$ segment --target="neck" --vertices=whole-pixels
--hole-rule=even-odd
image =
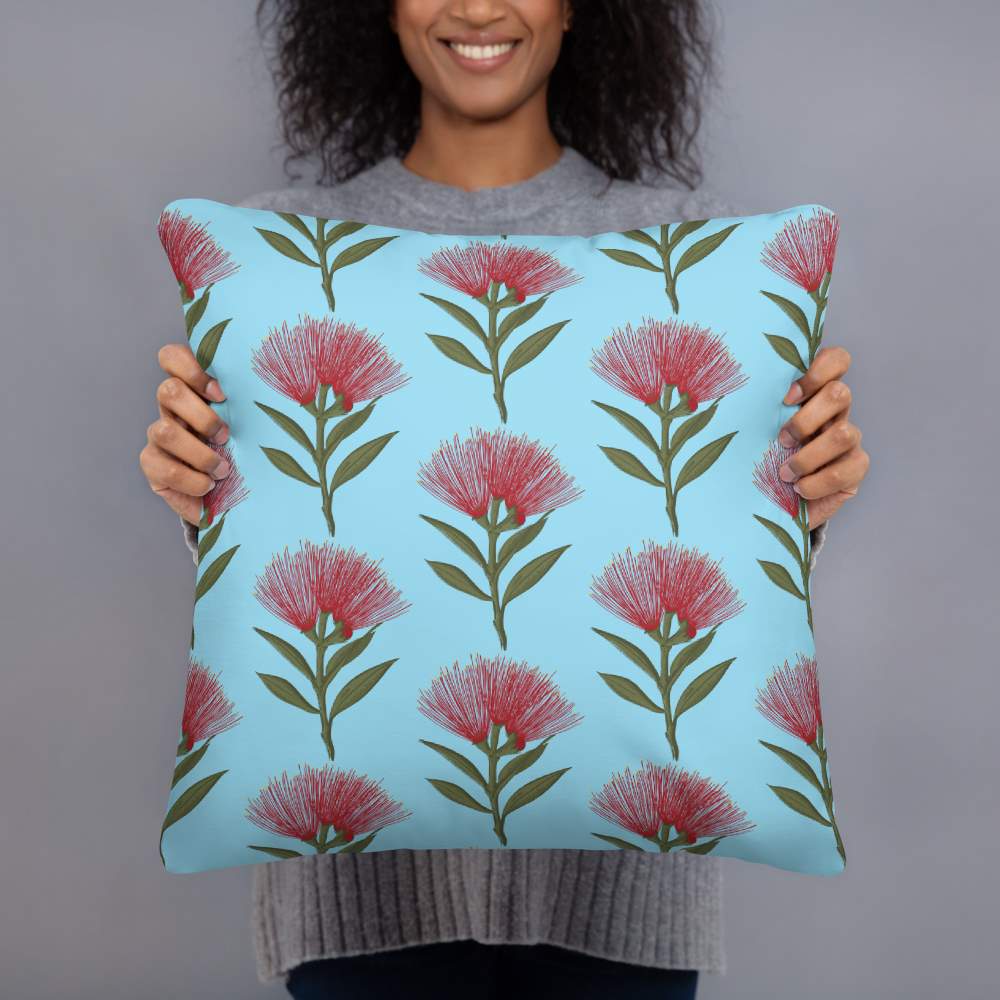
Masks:
[[[425,179],[468,191],[510,185],[524,181],[552,166],[559,160],[562,151],[549,125],[544,88],[520,107],[502,118],[488,121],[472,120],[458,115],[444,107],[424,90],[421,105],[421,127],[414,144],[402,161],[405,167]]]

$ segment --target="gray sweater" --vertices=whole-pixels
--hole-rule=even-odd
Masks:
[[[314,856],[256,866],[254,918],[259,977],[277,978],[304,961],[465,939],[488,943],[544,943],[581,951],[597,957],[662,968],[722,971],[720,860],[683,853],[660,855],[631,852],[492,850],[468,849]],[[292,188],[260,194],[242,203],[248,207],[452,234],[549,234],[586,235],[651,226],[668,221],[733,215],[730,207],[704,193],[610,181],[575,151],[566,150],[554,166],[526,181],[511,186],[468,192],[422,179],[391,158],[334,188]],[[813,559],[822,545],[825,529],[813,531]],[[188,525],[187,541],[195,552],[195,533]]]

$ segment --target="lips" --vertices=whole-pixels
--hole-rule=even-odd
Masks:
[[[486,61],[499,58],[511,52],[518,43],[514,41],[510,41],[488,44],[473,44],[456,41],[445,41],[449,48],[463,58],[475,61]]]

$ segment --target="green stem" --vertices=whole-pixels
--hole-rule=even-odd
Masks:
[[[327,686],[324,682],[324,664],[326,647],[324,643],[328,616],[328,612],[321,612],[316,628],[315,651],[315,672],[313,680],[313,684],[321,721],[321,736],[330,761],[334,761],[335,755],[334,746],[332,740],[332,719],[327,710],[326,697]]]
[[[486,574],[490,589],[490,594],[493,611],[493,623],[499,639],[502,651],[507,649],[507,637],[504,625],[504,610],[500,600],[499,589],[499,573],[497,553],[498,540],[500,535],[499,520],[500,500],[492,498],[489,511],[487,531],[488,535],[488,553]]]
[[[668,385],[664,388],[661,403],[660,421],[661,425],[660,453],[659,458],[665,493],[665,507],[674,537],[679,535],[679,526],[676,510],[677,498],[673,488],[671,467],[673,456],[670,446],[670,427],[673,417],[670,413],[673,391],[673,387]]]
[[[810,577],[811,537],[808,522],[808,508],[804,498],[800,503],[800,511],[798,520],[803,540],[803,555],[800,565],[803,590],[807,614],[807,621],[811,631],[813,630],[813,622],[810,592]]]
[[[671,269],[669,242],[669,228],[666,224],[660,226],[660,254],[665,284],[665,292],[671,304],[673,311],[676,315],[679,311],[679,303],[676,292],[676,279]]]
[[[332,276],[326,254],[323,249],[325,220],[317,218],[316,223],[317,233],[314,246],[321,271],[321,283],[331,313],[335,312],[335,300],[332,288]]]
[[[504,397],[504,384],[500,374],[497,323],[499,312],[498,300],[500,288],[499,283],[493,282],[490,287],[487,303],[488,313],[488,329],[486,346],[489,355],[494,391],[494,397],[502,422],[506,424],[508,415]]]
[[[319,390],[317,404],[315,444],[315,456],[317,475],[320,485],[322,497],[322,509],[327,525],[327,530],[332,538],[335,534],[335,524],[332,512],[332,504],[333,494],[327,478],[327,465],[329,458],[325,453],[325,429],[328,418],[323,416],[326,406],[328,389],[327,385],[322,385]]]
[[[834,834],[837,850],[842,860],[846,865],[846,853],[834,813],[832,784],[829,777],[827,752],[823,740],[822,727],[820,726],[817,733],[817,738],[812,748],[818,755],[821,767],[821,774],[822,794],[827,816]]]
[[[679,747],[676,736],[676,727],[677,721],[673,714],[671,703],[671,692],[675,678],[670,675],[669,652],[672,644],[668,638],[671,616],[667,614],[660,631],[656,636],[660,648],[659,687],[661,695],[661,704],[665,719],[665,734],[674,760],[679,759]]]
[[[827,297],[820,291],[809,293],[816,306],[815,313],[808,345],[809,349],[808,363],[811,365],[818,350],[822,337],[823,328],[822,319],[827,303]],[[824,283],[828,284],[828,280],[824,279]]]
[[[493,820],[493,826],[494,832],[502,846],[508,846],[504,828],[504,819],[501,814],[499,804],[499,795],[497,771],[500,754],[499,749],[500,726],[492,723],[490,733],[487,753],[489,764],[487,789]]]

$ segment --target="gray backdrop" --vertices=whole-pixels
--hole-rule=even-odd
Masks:
[[[749,212],[820,200],[842,214],[843,234],[827,340],[852,350],[856,414],[875,464],[862,496],[837,518],[815,579],[817,630],[838,800],[851,865],[846,875],[827,880],[726,861],[728,976],[706,977],[701,998],[983,998],[995,996],[998,868],[996,766],[997,646],[995,397],[1000,356],[996,326],[998,141],[996,129],[998,5],[988,0],[961,3],[729,0],[721,5],[723,88],[707,134],[708,180]],[[153,408],[156,347],[179,334],[176,294],[152,228],[161,206],[176,195],[233,199],[283,184],[271,93],[247,2],[4,1],[0,36],[0,163],[3,422],[0,752],[0,994],[10,998],[277,997],[282,990],[256,983],[248,918],[249,868],[181,878],[160,870],[156,842],[175,745],[190,615],[192,566],[175,518],[150,495],[135,463]]]

